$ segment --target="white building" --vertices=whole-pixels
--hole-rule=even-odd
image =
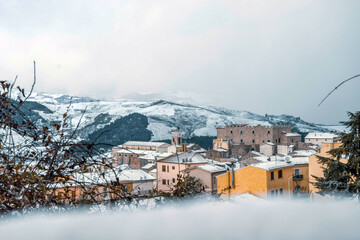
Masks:
[[[309,133],[305,138],[305,143],[309,143],[314,144],[321,145],[321,143],[334,143],[338,137],[338,135],[333,133],[328,133],[312,132],[314,133]]]

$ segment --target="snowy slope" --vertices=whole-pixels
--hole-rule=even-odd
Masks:
[[[138,101],[122,99],[108,100],[100,100],[84,97],[70,97],[69,95],[57,94],[36,93],[28,100],[40,103],[52,111],[51,113],[47,112],[37,111],[43,119],[52,120],[61,120],[62,114],[67,111],[71,119],[71,124],[74,128],[81,119],[80,129],[87,134],[99,129],[121,117],[136,112],[144,115],[148,117],[149,123],[148,129],[153,132],[152,140],[169,139],[171,129],[178,127],[184,132],[185,137],[195,136],[216,136],[216,128],[235,123],[243,123],[253,125],[263,125],[268,126],[282,124],[291,124],[294,130],[302,132],[321,131],[334,131],[334,127],[328,128],[319,124],[315,124],[306,122],[297,117],[286,115],[267,115],[263,116],[246,111],[231,110],[223,108],[208,106],[206,107],[183,103],[179,103],[163,100],[158,100]]]

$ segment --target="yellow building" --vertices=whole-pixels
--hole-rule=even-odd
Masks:
[[[312,156],[309,159],[309,175],[310,189],[310,193],[314,196],[320,196],[314,194],[319,191],[314,185],[313,183],[317,182],[316,181],[314,177],[314,176],[319,177],[323,177],[323,169],[321,168],[325,167],[322,164],[318,163],[318,159],[317,156],[326,157],[331,158],[332,157],[328,152],[333,149],[338,148],[340,147],[342,143],[338,142],[339,143],[322,143],[321,146],[320,153]],[[342,159],[340,159],[341,162],[345,162],[348,160]]]
[[[309,188],[308,157],[302,157],[300,158],[289,158],[288,161],[274,161],[264,162],[238,169],[235,169],[233,175],[231,170],[226,172],[226,173],[217,177],[218,187],[218,193],[223,197],[233,195],[248,193],[266,198],[268,197],[285,196],[291,197],[295,194],[308,194]]]

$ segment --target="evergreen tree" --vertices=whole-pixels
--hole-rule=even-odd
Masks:
[[[177,177],[177,182],[171,194],[175,197],[183,198],[186,197],[192,197],[200,194],[204,192],[206,190],[205,189],[200,179],[194,178],[196,177],[191,176],[187,173],[188,174],[178,174]]]
[[[360,201],[360,126],[360,112],[352,113],[348,112],[349,120],[348,122],[341,122],[348,128],[349,132],[340,134],[340,140],[342,144],[337,148],[333,149],[328,152],[332,157],[326,157],[318,156],[318,162],[324,165],[324,177],[318,177],[314,176],[316,180],[315,185],[320,190],[319,194],[324,195],[328,194],[336,197],[339,196],[354,197],[357,195]]]

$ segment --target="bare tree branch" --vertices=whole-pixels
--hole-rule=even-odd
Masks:
[[[360,76],[360,74],[356,75],[352,77],[345,80],[335,87],[332,91],[328,93],[324,99],[322,100],[318,106],[319,107],[332,93],[339,87],[346,82],[351,80],[355,78]]]

